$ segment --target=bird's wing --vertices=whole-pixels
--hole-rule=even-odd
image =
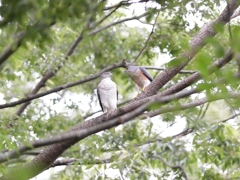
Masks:
[[[102,111],[104,111],[101,101],[100,93],[99,90],[99,86],[97,89],[97,95],[99,102],[99,103],[101,107]]]
[[[117,96],[117,101],[118,99],[118,88],[116,88]]]
[[[151,81],[152,83],[153,79],[152,77],[145,68],[141,67],[138,68],[142,71],[141,72],[150,80],[148,81]]]

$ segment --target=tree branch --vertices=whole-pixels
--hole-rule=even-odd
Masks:
[[[62,135],[58,135],[54,137],[47,138],[31,142],[27,145],[21,144],[18,149],[13,151],[4,152],[0,154],[0,162],[3,162],[13,158],[19,157],[20,154],[31,149],[40,147],[57,143],[62,147],[64,143],[65,144],[69,147],[69,143],[74,144],[78,141],[90,135],[101,131],[127,122],[131,120],[135,117],[139,115],[147,109],[147,107],[153,103],[167,103],[174,100],[186,97],[199,91],[195,89],[191,89],[193,90],[189,90],[181,92],[177,94],[167,96],[163,97],[157,97],[142,105],[136,109],[135,110],[109,121],[100,123],[94,126],[87,128],[83,129],[81,128],[84,123],[81,123],[67,132]],[[104,116],[111,115],[112,112],[108,113],[106,113],[101,116]],[[40,157],[41,156],[43,155],[44,151],[40,153]],[[91,123],[89,119],[86,124]],[[53,147],[55,146],[50,146],[47,148]],[[58,143],[61,142],[63,143]]]
[[[226,122],[230,120],[235,118],[236,117],[240,115],[240,113],[236,113],[238,114],[235,114],[228,118],[224,120],[219,121],[221,122]]]
[[[141,119],[145,119],[149,117],[154,117],[154,116],[169,112],[179,111],[180,110],[184,110],[195,107],[202,105],[206,103],[215,101],[226,98],[238,98],[238,97],[240,94],[240,93],[232,92],[227,95],[229,96],[222,96],[218,94],[219,95],[212,95],[210,99],[206,97],[192,101],[185,104],[174,106],[162,107],[162,108],[157,110],[151,111],[140,116]],[[159,97],[161,97],[160,94]]]
[[[120,6],[118,6],[114,8],[111,12],[106,15],[93,26],[95,27],[91,27],[91,29],[97,27],[99,25],[105,20],[113,14]]]
[[[104,30],[115,25],[125,22],[133,20],[137,20],[148,15],[148,12],[142,14],[141,15],[128,18],[123,19],[112,23],[104,26],[98,29],[92,31],[87,35],[90,36],[91,36]]]
[[[70,158],[72,159],[59,159],[53,162],[49,167],[49,168],[59,166],[64,166],[73,165],[77,163],[79,165],[90,165],[90,164],[92,165],[105,164],[113,162],[112,158],[102,159],[93,160],[85,163],[81,162],[81,160]]]
[[[78,141],[92,134],[100,131],[106,129],[125,123],[131,120],[135,117],[139,115],[147,109],[147,107],[153,103],[159,102],[160,103],[166,103],[176,99],[183,98],[198,91],[196,90],[188,90],[174,95],[170,95],[165,97],[159,97],[152,100],[127,114],[109,121],[99,124],[89,128],[83,129],[82,128],[79,132],[76,127],[64,134],[49,138],[35,141],[27,145],[22,145],[15,151],[11,151],[0,154],[0,163],[10,159],[17,157],[22,153],[33,148],[47,145],[55,143],[59,143],[54,145],[47,147],[49,150],[56,151],[57,149],[63,151],[62,149],[59,149],[59,147],[63,148],[67,143],[70,147],[69,143],[73,144]],[[189,103],[180,107],[172,107],[164,108],[160,109],[159,113],[162,113],[181,109],[179,108],[184,109],[199,105],[207,101],[206,97],[202,99]],[[222,95],[215,95],[208,101],[213,101],[218,100],[223,98],[240,98],[240,93],[231,92],[227,97],[223,97]],[[44,167],[40,169],[39,164],[37,169],[33,169],[35,170],[31,176],[31,177],[35,175],[36,171],[40,172],[46,168],[43,163]],[[27,170],[29,165],[27,165],[23,167],[22,166],[21,171]],[[44,156],[44,150],[37,157],[41,156],[40,161]],[[11,174],[6,175],[11,177]],[[30,179],[30,176],[25,177]],[[20,169],[16,170],[19,171]]]
[[[161,96],[167,95],[178,92],[184,89],[192,84],[201,78],[201,74],[198,72],[197,72],[193,74],[180,82],[174,85],[170,88],[161,93],[163,95]],[[211,65],[208,67],[208,71],[209,75],[215,72],[231,61],[233,57],[233,53],[231,49],[224,55],[224,56],[216,61]]]
[[[14,35],[14,39],[16,39],[16,41],[15,41],[7,47],[5,49],[0,56],[0,65],[6,61],[13,53],[15,53],[20,46],[22,42],[25,37],[25,36],[28,32],[29,31],[25,31]],[[49,24],[44,24],[38,23],[33,25],[32,28],[38,29],[38,32],[43,30],[55,24],[55,22],[53,22]]]
[[[63,65],[58,65],[56,69],[53,71],[46,71],[44,75],[40,81],[37,84],[34,89],[30,92],[26,98],[36,94],[42,87],[44,87],[48,79],[52,78],[62,66]],[[110,27],[121,23],[124,22],[132,20],[141,18],[147,15],[149,13],[144,13],[144,14],[137,16],[129,18],[126,18],[115,22],[92,31],[87,35],[88,37],[96,34]],[[83,38],[83,30],[72,45],[71,46],[67,52],[65,56],[66,61],[70,55],[71,56],[77,46]],[[29,101],[25,101],[21,106],[20,107],[16,112],[16,116],[20,116],[26,108],[30,103]],[[60,88],[59,90],[61,90]]]
[[[109,71],[116,68],[120,67],[124,67],[125,66],[125,62],[123,60],[122,62],[114,64],[103,69],[97,73],[93,75],[91,75],[82,79],[78,81],[66,84],[59,86],[56,87],[44,92],[36,94],[34,94],[35,92],[35,90],[33,94],[29,95],[26,97],[22,99],[8,103],[0,105],[0,109],[5,109],[3,108],[11,107],[24,103],[31,101],[31,100],[39,98],[61,90],[75,86],[81,84],[88,82],[97,78],[104,72]],[[45,79],[44,80],[45,82]]]
[[[185,179],[186,180],[188,180],[188,177],[184,169],[181,165],[172,165],[166,161],[159,155],[157,156],[150,156],[153,158],[157,159],[161,161],[167,166],[173,169],[179,169],[182,173]]]
[[[26,33],[24,32],[22,32],[18,34],[16,38],[17,40],[15,41],[3,50],[2,54],[0,56],[0,65],[6,61],[13,53],[17,51],[17,50],[20,46],[22,41],[25,36]]]
[[[170,64],[172,66],[171,64],[178,64],[177,66],[169,68],[164,71],[158,76],[154,79],[152,83],[148,86],[145,89],[136,99],[140,99],[154,95],[168,82],[185,67],[200,50],[201,48],[205,46],[206,42],[203,40],[208,37],[212,37],[216,35],[217,33],[218,32],[214,31],[213,26],[220,23],[224,25],[226,25],[230,20],[231,15],[233,14],[235,10],[238,6],[238,4],[236,0],[231,0],[227,6],[223,11],[218,18],[211,22],[206,24],[201,28],[199,32],[191,41],[189,45],[191,49],[180,54],[178,58],[174,59]]]
[[[31,149],[53,144],[66,141],[66,143],[70,143],[67,141],[73,141],[80,140],[90,135],[102,131],[100,130],[108,129],[117,125],[125,123],[131,120],[135,117],[139,115],[147,109],[149,105],[156,102],[161,103],[167,103],[174,100],[182,98],[201,91],[202,90],[193,89],[191,90],[186,90],[177,94],[167,96],[163,97],[159,96],[144,104],[138,108],[131,112],[122,116],[116,118],[110,121],[104,122],[89,128],[83,129],[82,128],[79,132],[75,127],[62,135],[58,135],[54,137],[48,138],[43,139],[31,142],[27,145],[20,145],[18,150],[3,152],[0,155],[0,163],[10,159],[18,157],[22,153]],[[215,101],[220,99],[227,98],[240,98],[240,93],[231,92],[228,96],[216,95],[212,96],[210,100],[206,98],[199,99],[186,104],[180,106],[176,106],[164,107],[154,112],[154,114],[154,115],[159,114],[181,110],[187,109],[201,105],[207,102]],[[143,115],[146,116],[147,115],[151,117],[153,113]],[[41,154],[45,152],[43,151]]]
[[[180,91],[187,87],[201,78],[201,74],[200,73],[195,71],[195,73],[190,76],[182,81],[176,84],[170,88],[165,91],[161,93],[161,96],[172,94]],[[221,68],[232,60],[233,56],[233,53],[230,49],[223,57],[217,60],[211,65],[208,67],[208,71],[209,75],[215,72],[219,69]],[[139,104],[139,105],[147,101],[153,97],[154,97],[153,95],[152,97],[144,98],[146,99],[141,99],[140,102],[139,102],[134,105]],[[85,116],[84,119],[85,119],[90,116],[98,112],[94,112],[89,115]],[[117,106],[120,106],[129,102],[131,101],[129,99],[129,101],[121,103]],[[147,67],[149,66],[145,66],[143,67]],[[0,104],[0,108],[1,110],[1,106]],[[151,67],[150,65],[149,67]],[[156,96],[158,95],[154,95]]]
[[[166,68],[162,68],[151,66],[141,66],[147,69],[154,70],[158,70],[162,71],[166,70]],[[193,74],[197,72],[198,71],[190,70],[182,70],[177,74]]]
[[[126,0],[122,0],[124,1],[121,1],[117,4],[112,6],[106,7],[104,8],[105,12],[107,10],[115,9],[114,8],[122,6],[128,6],[132,4],[141,3],[147,2],[150,0],[142,0],[135,2],[130,2]]]
[[[158,10],[154,23],[152,27],[152,29],[143,47],[138,54],[131,64],[135,64],[137,60],[145,50],[147,47],[151,38],[152,34],[154,33],[154,29],[156,25],[158,17],[159,17],[160,11],[161,10]]]

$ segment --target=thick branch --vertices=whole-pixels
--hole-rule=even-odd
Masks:
[[[44,146],[49,144],[58,143],[50,146],[46,149],[51,150],[52,154],[51,155],[51,159],[56,150],[64,152],[59,147],[63,148],[66,146],[70,147],[69,143],[71,144],[88,136],[92,134],[100,131],[106,129],[122,124],[131,120],[135,117],[139,115],[146,110],[149,105],[156,102],[165,103],[177,99],[185,97],[191,94],[196,92],[196,90],[188,90],[175,95],[172,95],[164,97],[159,97],[143,105],[131,112],[120,117],[114,119],[110,121],[104,122],[95,126],[78,131],[78,129],[74,128],[67,133],[50,138],[40,140],[32,142],[27,146],[21,145],[17,151],[12,151],[6,152],[1,154],[0,158],[0,162],[2,162],[12,158],[17,157],[22,153],[32,148],[29,146],[36,147]],[[185,109],[200,105],[209,101],[215,101],[220,99],[227,98],[240,98],[240,93],[236,93],[232,92],[227,96],[215,95],[209,100],[207,98],[203,98],[181,106],[169,107],[160,109],[158,113],[161,113],[173,111],[181,109]],[[37,156],[42,161],[44,156],[45,158],[45,162],[47,157],[44,154],[45,150]],[[40,169],[35,169],[35,173],[43,170],[48,167],[41,163],[45,167],[39,167],[39,163],[37,168],[42,168]],[[23,169],[21,167],[21,171],[26,170],[31,163],[26,165]],[[8,177],[11,177],[10,173]],[[29,176],[25,178],[30,178]]]
[[[131,112],[120,117],[116,118],[113,120],[101,123],[95,126],[77,131],[76,127],[64,134],[49,138],[39,140],[31,142],[27,145],[21,145],[16,151],[12,151],[2,152],[0,155],[0,163],[10,159],[17,157],[24,152],[31,149],[53,144],[65,141],[78,139],[80,140],[92,134],[100,131],[106,129],[113,127],[117,125],[122,124],[129,121],[134,117],[141,114],[141,112],[145,111],[149,105],[156,102],[161,103],[165,103],[181,98],[188,96],[199,91],[200,90],[192,89],[194,90],[189,90],[176,94],[163,97],[160,96],[155,98]],[[168,112],[170,112],[187,109],[201,105],[207,102],[211,102],[225,98],[240,98],[240,93],[233,92],[226,96],[218,95],[211,96],[211,99],[205,98],[195,100],[189,103],[178,106],[163,107],[160,109],[153,112],[147,113],[143,116],[151,116],[150,117]],[[77,125],[81,126],[82,124]]]
[[[139,107],[133,111],[109,121],[104,120],[95,125],[88,128],[83,129],[82,127],[84,123],[81,123],[64,134],[49,138],[47,138],[31,142],[27,146],[23,144],[19,146],[18,150],[14,151],[10,151],[1,153],[0,156],[0,162],[3,162],[9,159],[17,157],[24,152],[33,148],[37,148],[43,146],[50,145],[56,143],[62,147],[64,146],[68,146],[68,147],[74,144],[78,141],[90,135],[109,128],[122,124],[131,120],[135,117],[139,115],[146,110],[149,105],[156,102],[161,103],[167,103],[174,100],[186,97],[199,91],[195,89],[192,90],[184,91],[177,94],[167,96],[163,97],[156,97],[148,102]],[[112,114],[112,111],[111,113],[103,114],[102,117],[105,117]],[[85,124],[91,123],[92,120],[87,120]],[[43,155],[44,151],[43,150],[39,156]],[[49,146],[48,148],[54,148],[54,144],[53,146]],[[41,161],[44,160],[40,158]],[[59,143],[59,142],[63,142],[64,143]],[[49,161],[49,159],[46,160]]]
[[[198,34],[192,39],[189,46],[190,46],[190,50],[184,52],[180,54],[178,58],[174,59],[171,63],[175,62],[180,65],[178,65],[172,68],[167,69],[154,79],[152,83],[146,88],[145,87],[145,91],[141,93],[138,97],[138,99],[151,96],[155,94],[168,82],[186,66],[193,58],[199,51],[201,48],[205,46],[205,42],[204,40],[208,37],[212,37],[214,36],[218,33],[214,31],[213,26],[220,23],[224,25],[228,23],[230,20],[231,15],[233,14],[235,10],[238,6],[236,0],[231,0],[227,6],[216,20],[213,21],[204,25],[200,30]]]
[[[172,86],[172,87],[161,93],[161,96],[172,94],[180,91],[192,84],[201,78],[201,76],[199,72],[192,71],[195,73],[190,76],[182,81]],[[208,73],[209,75],[215,72],[231,61],[233,57],[233,53],[230,49],[223,57],[217,60],[211,65],[208,68]],[[152,98],[153,97],[147,97],[149,98],[142,99],[137,103],[135,104],[136,106],[148,101],[148,100]],[[83,118],[85,119],[90,116],[98,112],[94,112]],[[118,105],[120,106],[129,102],[131,101],[129,101],[125,102]],[[147,68],[149,66],[143,66]],[[0,104],[0,108],[1,110],[1,106]],[[187,72],[190,73],[192,72]]]

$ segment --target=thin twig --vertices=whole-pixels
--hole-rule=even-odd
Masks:
[[[2,54],[0,56],[0,65],[6,61],[13,53],[17,51],[17,50],[20,46],[22,41],[25,36],[26,32],[22,32],[18,34],[16,38],[17,40],[15,41],[3,50]]]
[[[133,2],[135,1],[131,2],[127,1],[128,0],[125,0],[121,1],[117,4],[112,6],[106,7],[104,8],[105,12],[107,10],[115,9],[114,8],[122,6],[128,6],[132,4],[140,3],[144,3],[150,1],[148,0],[141,0],[137,2]]]
[[[209,107],[210,103],[207,103],[207,105],[202,114],[200,118],[201,119],[203,119]]]
[[[236,114],[235,114],[228,118],[224,120],[219,121],[221,122],[226,122],[230,120],[235,118],[236,117],[240,115],[240,113]]]
[[[177,138],[179,138],[187,135],[193,132],[194,130],[194,128],[192,127],[190,128],[188,128],[181,132],[175,135],[171,136],[172,139]]]
[[[229,39],[232,40],[232,34],[231,25],[231,21],[229,21],[228,25]],[[226,13],[230,14],[230,10],[229,1],[227,0],[227,4],[228,12]],[[233,16],[227,15],[230,16],[230,20],[231,18]]]
[[[88,32],[88,36],[91,36],[104,30],[115,25],[125,22],[133,20],[135,20],[139,19],[148,15],[148,12],[142,14],[141,15],[128,18],[122,19],[118,21],[112,23],[104,26],[98,29],[94,30],[89,33]]]
[[[94,160],[90,162],[82,163],[81,160],[70,158],[72,159],[59,159],[53,162],[49,167],[49,168],[58,166],[62,166],[75,165],[77,163],[79,165],[88,165],[92,164],[90,165],[106,164],[112,162],[112,159],[110,158],[98,160]]]
[[[85,119],[97,113],[102,112],[102,110],[98,110],[100,111],[97,111],[90,113],[83,117],[83,119]],[[132,100],[127,100],[125,101],[120,103],[116,106],[118,107],[130,102]],[[1,108],[0,107],[0,109],[1,109]]]
[[[161,10],[158,10],[154,23],[152,27],[152,29],[144,45],[141,50],[140,50],[138,54],[131,64],[135,64],[137,60],[145,50],[147,47],[151,38],[153,33],[154,33],[154,29],[156,25],[158,17],[159,17],[160,11]]]
[[[151,66],[141,66],[143,67],[150,70],[158,70],[162,71],[166,70],[166,68],[162,68]],[[182,70],[178,73],[181,74],[193,74],[197,72],[198,71],[190,70]]]
[[[118,5],[120,6],[117,6],[109,13],[100,20],[97,22],[96,23],[93,28],[92,26],[91,29],[94,28],[99,25],[110,16],[122,5]]]

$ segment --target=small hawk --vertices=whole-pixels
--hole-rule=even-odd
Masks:
[[[139,87],[143,90],[150,84],[153,80],[152,76],[150,75],[146,69],[140,66],[127,66],[126,68],[126,72],[129,74],[132,79],[136,84]]]
[[[112,74],[109,72],[104,72],[100,77],[100,81],[97,87],[97,93],[99,102],[103,112],[109,112],[115,110],[117,107],[118,93],[116,83],[111,80]]]

